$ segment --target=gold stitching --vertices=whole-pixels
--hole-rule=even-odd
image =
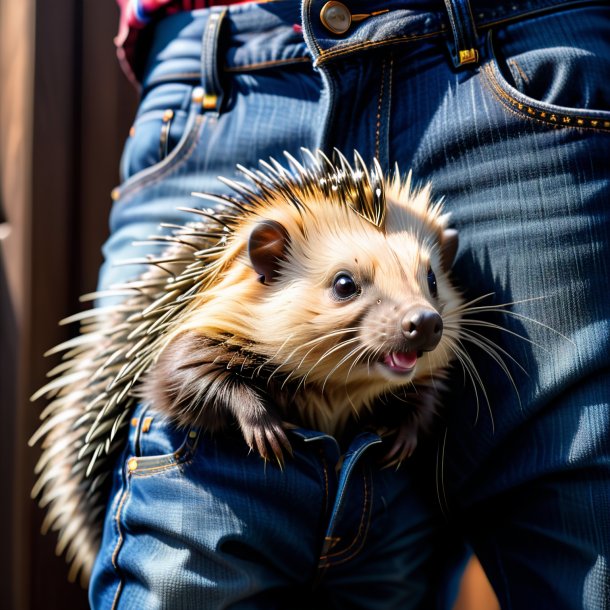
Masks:
[[[191,464],[193,460],[189,458],[189,460],[178,462],[173,463],[164,467],[153,468],[132,473],[132,477],[141,479],[153,477],[161,472],[178,469],[179,471],[183,467]]]
[[[368,477],[364,475],[364,496],[363,507],[359,526],[355,536],[349,546],[335,553],[328,553],[320,557],[320,561],[329,561],[333,558],[346,554],[356,543],[360,541],[364,527],[365,519],[367,512],[369,516],[368,523],[370,523],[370,511],[367,511],[369,496],[367,481],[368,481]],[[336,565],[347,561],[357,554],[363,546],[365,540],[363,540],[359,547],[349,556],[337,561],[332,561],[332,565]]]
[[[159,163],[163,166],[161,167],[150,166],[151,174],[146,176],[139,176],[136,174],[129,179],[120,187],[123,200],[129,196],[133,196],[138,193],[144,188],[150,185],[157,183],[170,172],[180,167],[188,161],[192,152],[199,143],[200,132],[205,122],[209,121],[210,114],[204,113],[195,117],[195,124],[187,137],[192,140],[188,148],[174,149],[172,153],[177,149],[176,156],[172,157],[171,154]]]
[[[358,51],[369,48],[374,48],[387,45],[395,44],[406,41],[411,41],[425,39],[437,36],[440,32],[429,33],[429,34],[405,36],[375,42],[373,41],[367,41],[354,45],[347,45],[343,47],[338,47],[333,50],[327,51],[320,51],[318,58],[314,61],[314,66],[318,66],[322,63],[330,59],[356,51]]]
[[[122,577],[120,576],[117,562],[118,554],[123,542],[123,536],[120,521],[120,517],[124,504],[126,501],[129,491],[129,482],[127,476],[125,479],[125,489],[114,518],[119,536],[111,557],[111,562],[119,578],[119,583],[113,599],[112,610],[116,607],[123,583]]]
[[[528,118],[533,118],[547,124],[551,123],[555,127],[558,123],[565,127],[572,126],[573,120],[580,127],[587,128],[586,123],[590,125],[589,129],[593,128],[597,131],[603,131],[610,128],[610,121],[605,121],[600,125],[600,119],[587,119],[576,116],[554,112],[549,115],[547,111],[538,110],[527,106],[527,113],[531,116],[529,117],[523,113],[517,113]],[[524,109],[524,105],[513,97],[506,91],[501,86],[496,77],[493,67],[489,64],[482,67],[492,90],[500,101],[508,108],[512,107],[521,111]]]
[[[383,59],[381,73],[381,84],[377,108],[375,140],[375,157],[379,160],[380,146],[380,140],[381,118],[382,105],[383,101],[385,80],[386,72],[386,65],[387,59],[385,56]]]

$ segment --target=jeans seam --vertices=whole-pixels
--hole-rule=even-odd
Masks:
[[[313,22],[311,11],[312,11],[312,1],[310,0],[307,4],[307,23],[311,25]],[[323,52],[316,39],[312,32],[311,40],[313,45],[314,45],[316,50],[321,56]],[[317,65],[318,61],[316,59],[315,64]]]
[[[364,487],[364,498],[362,506],[362,511],[358,530],[351,543],[345,548],[335,553],[327,553],[319,558],[321,562],[327,562],[327,567],[331,565],[339,565],[348,561],[357,555],[362,549],[370,521],[371,513],[369,509],[370,499],[370,494],[367,482],[368,478],[365,474],[363,477]],[[344,556],[361,541],[362,541],[352,553]],[[368,514],[368,521],[365,519]]]
[[[111,561],[119,580],[112,604],[111,608],[114,610],[117,606],[119,597],[122,590],[123,580],[118,565],[118,554],[122,546],[124,539],[120,521],[121,513],[129,495],[129,474],[125,479],[125,488],[122,497],[117,507],[117,511],[114,520],[116,524],[118,535],[118,539],[111,557]]]

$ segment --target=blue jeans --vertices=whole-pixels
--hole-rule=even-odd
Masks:
[[[235,177],[235,163],[255,167],[258,160],[303,147],[358,152],[389,170],[396,164],[433,184],[435,196],[444,196],[461,241],[453,275],[468,299],[491,293],[485,303],[512,304],[487,320],[505,328],[471,327],[501,350],[505,369],[475,345],[469,350],[484,385],[484,392],[456,365],[439,432],[398,471],[378,468],[379,437],[368,433],[356,437],[341,459],[335,440],[309,429],[290,432],[295,454],[282,471],[252,455],[237,436],[210,437],[197,430],[178,431],[145,405],[133,415],[129,441],[115,471],[102,546],[91,581],[90,598],[94,608],[406,608],[451,607],[453,584],[467,546],[478,556],[504,608],[610,609],[610,181],[610,9],[603,3],[540,1],[445,3],[424,0],[349,2],[351,14],[366,15],[342,34],[329,32],[320,19],[323,0],[305,0],[301,9],[293,1],[243,5],[176,15],[158,23],[143,82],[142,101],[122,161],[123,184],[117,189],[100,282],[102,288],[136,274],[138,269],[113,264],[143,254],[132,242],[156,233],[160,222],[181,223],[192,219],[176,207],[197,205],[190,192],[227,193],[217,175]]]

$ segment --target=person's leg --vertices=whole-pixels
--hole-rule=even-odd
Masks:
[[[481,50],[481,66],[456,70],[441,64],[418,73],[404,62],[395,62],[393,102],[397,109],[390,124],[390,161],[412,167],[418,177],[432,180],[435,193],[446,197],[446,206],[460,235],[461,246],[454,273],[469,299],[488,293],[494,294],[476,305],[515,303],[505,308],[508,313],[484,317],[508,332],[470,325],[469,333],[480,333],[501,348],[512,379],[485,353],[473,346],[469,349],[486,390],[476,393],[457,366],[453,391],[446,399],[447,437],[441,441],[444,510],[465,530],[493,584],[503,608],[609,608],[610,601],[610,302],[607,296],[610,248],[610,12],[606,6],[562,10],[493,29]]]
[[[390,12],[363,21],[369,42],[351,45],[323,38],[315,19],[317,3],[307,3],[313,24],[309,34],[319,42],[318,64],[331,84],[334,104],[333,122],[326,141],[345,151],[356,147],[374,153],[389,172],[394,163],[423,181],[431,180],[435,196],[444,196],[461,244],[453,275],[470,300],[489,293],[489,297],[477,303],[466,317],[499,324],[504,331],[481,325],[465,325],[472,340],[468,349],[484,388],[470,382],[475,374],[456,365],[452,392],[445,397],[447,433],[440,438],[436,473],[434,455],[418,461],[438,483],[439,501],[454,528],[462,528],[480,557],[504,607],[608,608],[610,575],[610,301],[607,297],[610,245],[610,62],[610,14],[607,7],[558,7],[548,13],[526,15],[544,7],[472,2],[472,11],[458,11],[453,26],[460,27],[473,16],[479,31],[479,61],[455,68],[453,30],[446,28],[443,36],[434,37],[435,19],[423,20],[416,40],[409,44],[408,7],[392,6]],[[507,371],[477,346],[491,340]],[[474,308],[508,303],[505,314],[484,314]]]
[[[495,85],[487,56],[479,68],[454,70],[437,13],[426,14],[388,5],[389,12],[371,15],[343,37],[323,34],[320,13],[323,2],[303,2],[303,27],[316,62],[317,71],[294,51],[293,63],[269,71],[255,69],[246,62],[229,73],[233,96],[220,114],[209,113],[195,122],[194,135],[177,146],[177,153],[150,172],[140,174],[124,185],[113,218],[114,235],[106,249],[109,260],[130,255],[127,241],[144,238],[158,220],[184,221],[185,217],[172,211],[175,205],[192,205],[190,190],[219,191],[216,174],[232,174],[234,162],[255,167],[258,157],[279,156],[284,149],[297,153],[300,146],[322,146],[329,152],[335,145],[348,154],[356,147],[367,160],[376,155],[388,171],[397,161],[403,171],[413,167],[417,179],[433,178],[435,194],[447,196],[447,205],[462,236],[462,247],[455,272],[470,296],[495,292],[495,303],[546,296],[546,299],[515,305],[511,310],[544,321],[583,346],[587,328],[597,328],[607,317],[603,300],[588,299],[577,301],[573,285],[593,285],[593,277],[603,281],[602,259],[596,254],[608,247],[607,223],[599,204],[605,177],[603,152],[608,136],[603,131],[604,114],[543,115],[543,106],[516,105]],[[472,390],[462,391],[458,382],[454,394],[447,399],[449,424],[446,446],[442,442],[438,473],[433,472],[435,460],[426,461],[425,452],[393,482],[394,506],[408,514],[411,525],[405,528],[394,523],[381,540],[392,540],[393,527],[399,537],[400,552],[414,555],[420,547],[427,558],[434,542],[435,492],[423,500],[421,488],[410,486],[409,475],[414,466],[423,469],[431,490],[438,481],[441,508],[477,529],[471,537],[503,601],[516,593],[505,585],[492,555],[506,553],[513,558],[507,543],[488,548],[481,544],[488,532],[509,535],[519,521],[510,511],[525,482],[541,482],[537,489],[544,490],[544,478],[550,471],[562,482],[572,470],[562,453],[546,446],[580,437],[570,422],[590,421],[593,430],[602,430],[607,405],[588,410],[583,402],[573,403],[571,417],[552,405],[553,398],[591,371],[583,355],[592,357],[603,369],[603,337],[593,351],[569,356],[573,347],[558,335],[515,317],[496,319],[520,335],[526,333],[543,347],[482,329],[528,369],[529,378],[506,359],[518,386],[521,406],[507,377],[486,355],[475,359],[484,380],[496,426],[492,433],[485,400],[480,396],[481,413],[475,426],[476,406]],[[324,570],[320,591],[328,585],[328,600],[339,607],[368,566],[392,565],[392,553],[369,537],[358,556]],[[603,560],[595,562],[587,549],[587,536],[605,536],[604,529],[592,525],[589,534],[572,534],[579,529],[568,519],[564,525],[591,576],[586,587],[599,590],[606,576],[603,542],[596,547]],[[603,502],[607,488],[607,446],[594,442],[593,462],[580,462],[588,477],[592,463],[599,464],[599,485],[584,484]],[[529,455],[507,441],[521,433],[534,435],[541,413],[550,412],[551,420],[540,424],[546,450]],[[405,590],[429,589],[432,568],[399,561]],[[544,564],[537,559],[532,575],[534,596],[544,595],[533,575],[545,570],[544,579],[549,583],[557,572],[556,562]],[[578,268],[573,253],[584,249],[588,238],[593,245]],[[554,129],[551,116],[573,119],[577,124]],[[599,121],[590,132],[578,127],[578,120]],[[588,178],[589,188],[575,183],[576,175]],[[577,321],[571,303],[584,306]],[[411,502],[405,502],[400,490],[411,490]],[[273,12],[284,3],[269,3],[266,10]],[[558,290],[548,285],[563,280],[567,285]],[[527,587],[508,576],[510,587]],[[562,247],[582,237],[575,248]],[[561,529],[552,521],[553,535]],[[559,460],[553,466],[544,456]],[[508,465],[498,458],[504,451]],[[374,516],[373,528],[382,521]]]
[[[434,523],[430,507],[407,470],[379,472],[378,457],[368,459],[368,441],[346,457],[341,468],[338,447],[330,438],[302,444],[292,436],[296,457],[287,461],[282,471],[249,452],[242,439],[202,437],[192,448],[187,431],[179,434],[165,420],[140,408],[135,416],[129,444],[116,469],[102,547],[92,577],[91,600],[93,607],[165,607],[308,608],[315,607],[416,608],[430,585],[426,559],[431,554]],[[133,240],[145,240],[160,222],[185,222],[193,217],[174,208],[199,206],[203,202],[190,196],[191,191],[229,192],[216,176],[235,177],[235,163],[253,167],[272,156],[282,161],[284,149],[300,157],[299,147],[319,147],[328,128],[329,92],[313,65],[299,29],[292,26],[300,19],[293,2],[234,7],[225,17],[223,51],[212,65],[225,65],[218,107],[206,108],[197,83],[172,81],[172,39],[155,43],[142,103],[122,164],[126,180],[119,188],[111,219],[113,233],[105,248],[107,262],[101,274],[100,288],[135,275],[137,269],[112,265],[138,255],[143,248],[130,245]],[[204,38],[207,12],[162,21],[157,32],[188,37],[201,55],[196,39]],[[154,156],[159,149],[158,134],[167,129],[168,109],[176,121],[170,153],[163,159]],[[176,75],[192,73],[191,57],[180,57],[180,50],[194,47],[177,44]],[[217,53],[221,46],[204,46],[204,53]],[[363,154],[372,161],[373,153],[362,143]]]

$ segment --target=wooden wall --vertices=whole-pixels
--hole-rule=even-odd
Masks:
[[[0,0],[0,205],[5,213],[0,212],[0,429],[0,475],[7,491],[0,499],[0,538],[3,548],[0,576],[1,607],[20,609],[87,608],[85,591],[67,582],[64,561],[54,556],[55,537],[39,535],[42,513],[29,498],[37,452],[27,447],[27,440],[36,427],[41,404],[32,405],[27,397],[42,384],[49,365],[42,357],[44,351],[67,336],[68,329],[57,327],[57,320],[78,309],[78,295],[95,288],[97,269],[101,260],[100,246],[106,235],[111,190],[118,180],[118,158],[134,112],[136,95],[119,70],[112,42],[118,20],[118,10],[113,0],[18,0]]]

